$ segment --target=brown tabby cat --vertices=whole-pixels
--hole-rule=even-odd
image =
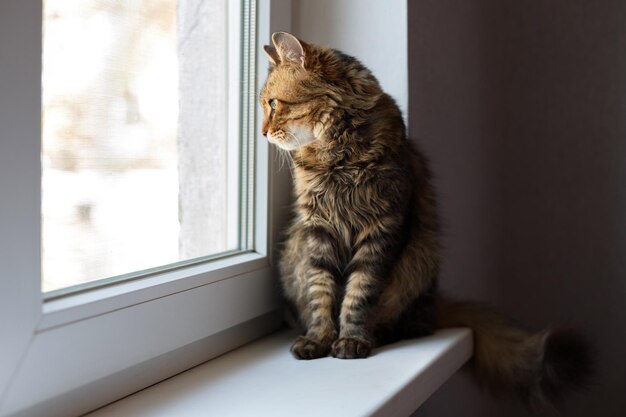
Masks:
[[[279,32],[272,35],[273,46],[264,46],[272,66],[259,98],[264,111],[263,134],[273,144],[290,153],[293,164],[296,202],[294,219],[289,230],[280,261],[281,279],[285,294],[306,331],[292,345],[291,352],[298,359],[314,359],[329,355],[342,359],[366,358],[374,347],[400,339],[431,334],[438,327],[468,326],[473,329],[475,348],[473,363],[476,373],[492,387],[506,387],[528,402],[553,402],[565,391],[582,383],[589,371],[589,357],[585,345],[577,335],[567,331],[545,331],[533,334],[514,326],[497,314],[474,305],[446,302],[437,295],[437,279],[440,261],[439,229],[435,199],[425,158],[407,140],[402,116],[394,100],[382,91],[376,79],[359,61],[338,51],[306,43],[287,33]]]

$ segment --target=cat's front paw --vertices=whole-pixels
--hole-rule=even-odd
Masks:
[[[369,356],[372,348],[371,343],[366,340],[350,337],[338,338],[334,343],[333,342],[331,353],[333,357],[343,359],[353,359],[364,358]]]
[[[299,336],[292,345],[290,350],[294,357],[298,359],[302,359],[306,360],[315,359],[327,356],[330,350],[330,344],[326,344],[312,339],[305,336]]]

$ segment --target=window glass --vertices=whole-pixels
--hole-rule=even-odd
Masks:
[[[137,275],[144,272],[240,249],[240,161],[238,140],[228,128],[229,110],[237,97],[228,97],[229,83],[238,82],[237,69],[229,68],[227,1],[219,0],[71,0],[45,0],[43,26],[42,127],[42,292],[78,289],[84,283]]]

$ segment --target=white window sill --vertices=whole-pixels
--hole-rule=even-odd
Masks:
[[[472,335],[469,329],[447,329],[425,338],[401,342],[378,349],[367,360],[343,360],[328,358],[309,361],[297,361],[289,354],[289,347],[294,335],[290,332],[280,332],[238,349],[91,413],[89,417],[130,416],[138,417],[177,416],[300,416],[408,416],[418,408],[426,399],[472,356]]]

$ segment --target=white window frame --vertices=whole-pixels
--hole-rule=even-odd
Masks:
[[[40,287],[41,122],[41,38],[42,0],[5,0],[0,5],[0,416],[21,415],[71,416],[86,412],[171,376],[278,328],[281,324],[281,305],[277,292],[272,256],[279,229],[283,226],[289,198],[289,174],[277,173],[275,153],[261,136],[255,141],[255,250],[231,257],[102,287],[44,302]],[[261,47],[275,30],[290,30],[291,0],[257,0],[257,91],[266,76],[267,62]],[[257,132],[261,131],[257,104]]]

